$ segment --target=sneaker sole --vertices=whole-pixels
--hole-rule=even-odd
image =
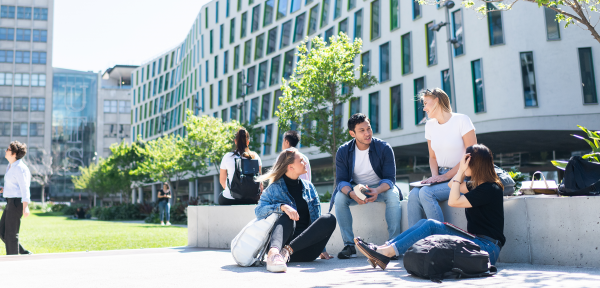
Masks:
[[[286,272],[287,270],[287,266],[283,265],[279,266],[268,266],[267,264],[267,271],[277,273],[282,272]]]

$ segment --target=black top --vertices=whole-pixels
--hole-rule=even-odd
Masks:
[[[158,195],[163,196],[169,196],[171,195],[171,191],[169,189],[169,191],[165,193],[163,189],[161,189],[158,191]],[[168,202],[169,200],[169,198],[159,198],[158,202]]]
[[[503,201],[503,191],[496,183],[486,182],[472,189],[464,195],[473,207],[465,209],[467,221],[467,229],[469,233],[484,235],[500,241],[503,246],[506,240],[503,231],[504,224]]]
[[[293,198],[296,204],[296,208],[299,215],[299,219],[296,223],[295,234],[300,233],[309,227],[311,223],[310,218],[310,213],[308,208],[308,204],[302,196],[304,188],[302,183],[300,179],[293,180],[288,177],[284,174],[283,177],[284,181],[289,192]]]

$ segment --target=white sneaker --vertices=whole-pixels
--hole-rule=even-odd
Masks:
[[[287,270],[287,266],[281,254],[278,253],[271,256],[272,257],[267,257],[267,263],[266,267],[268,271],[273,272],[286,272]]]
[[[166,226],[165,225],[162,221],[160,225],[162,226]]]
[[[168,222],[167,221],[166,226],[171,226],[171,224],[172,223]]]

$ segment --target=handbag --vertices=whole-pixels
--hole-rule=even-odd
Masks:
[[[237,264],[244,267],[255,266],[262,266],[262,260],[267,250],[267,247],[270,241],[272,231],[274,226],[281,214],[277,213],[273,213],[266,218],[261,220],[255,219],[248,223],[231,242],[231,253]]]
[[[558,194],[558,187],[557,183],[553,180],[549,180],[547,181],[541,171],[536,171],[533,175],[530,181],[523,181],[520,190],[524,195],[545,194]],[[541,180],[536,181],[534,178],[536,174],[541,175]]]

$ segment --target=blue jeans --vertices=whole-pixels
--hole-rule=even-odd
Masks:
[[[170,205],[169,201],[160,201],[158,207],[159,205],[159,213],[161,222],[163,222],[164,216],[163,214],[166,213],[166,221],[169,222],[170,220]]]
[[[408,197],[407,210],[408,208],[408,223],[412,228],[420,219],[433,219],[444,223],[444,216],[438,202],[448,200],[450,191],[451,190],[447,183],[441,183],[435,185],[419,187],[412,189]],[[450,168],[443,168],[439,168],[439,175],[442,175],[450,171]]]
[[[403,254],[415,243],[420,240],[432,235],[452,235],[461,237],[471,241],[480,246],[481,250],[488,252],[491,264],[494,265],[498,258],[500,251],[500,247],[486,239],[478,237],[474,239],[469,237],[458,231],[449,228],[441,222],[430,219],[421,219],[416,224],[385,244],[392,246],[398,256]]]
[[[396,237],[401,231],[401,210],[399,194],[400,192],[394,185],[392,188],[379,194],[375,202],[384,202],[386,205],[386,209],[385,216],[388,227],[389,239]],[[335,204],[335,213],[340,229],[344,245],[354,245],[354,236],[352,228],[352,215],[349,207],[359,204],[347,195],[339,191],[336,193]]]

